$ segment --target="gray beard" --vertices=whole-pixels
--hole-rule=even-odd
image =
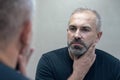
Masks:
[[[79,57],[83,55],[88,49],[86,47],[82,48],[77,48],[77,45],[76,47],[74,46],[75,47],[69,46],[68,51],[69,49],[70,54],[74,55],[75,57]]]

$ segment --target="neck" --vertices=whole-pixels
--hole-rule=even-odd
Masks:
[[[5,51],[1,50],[0,51],[0,61],[6,65],[12,68],[15,68],[17,63],[17,60],[18,52],[15,46],[11,45],[12,46],[8,46],[7,49],[3,50]]]

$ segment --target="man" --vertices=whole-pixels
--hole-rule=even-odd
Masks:
[[[89,9],[85,8],[79,8],[73,12],[70,18],[67,31],[67,37],[68,47],[63,48],[52,51],[47,53],[42,56],[38,64],[36,75],[36,80],[120,80],[120,61],[111,55],[101,50],[95,49],[96,44],[98,43],[102,35],[101,26],[101,22],[99,14],[94,10]]]
[[[30,41],[32,30],[32,24],[33,6],[33,1],[31,0],[0,0],[0,80],[27,80],[29,79],[25,77],[26,73],[25,69],[29,58],[33,50],[31,49],[30,48]]]

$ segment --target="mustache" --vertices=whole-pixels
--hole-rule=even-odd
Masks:
[[[84,41],[83,41],[80,39],[73,39],[70,43],[71,46],[72,44],[77,43],[82,45],[86,47]]]

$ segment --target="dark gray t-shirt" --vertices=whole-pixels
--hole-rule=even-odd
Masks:
[[[36,76],[35,80],[67,80],[68,77],[72,74],[73,68],[73,62],[69,56],[68,52],[68,48],[66,47],[64,48],[59,49],[43,54],[43,55],[40,60],[37,67]],[[95,54],[96,52],[96,59],[94,63],[85,77],[84,80],[120,80],[120,60],[117,59],[111,55],[103,51],[96,49]]]
[[[1,62],[0,63],[0,80],[29,80],[29,79],[22,75],[22,74],[11,68]]]

